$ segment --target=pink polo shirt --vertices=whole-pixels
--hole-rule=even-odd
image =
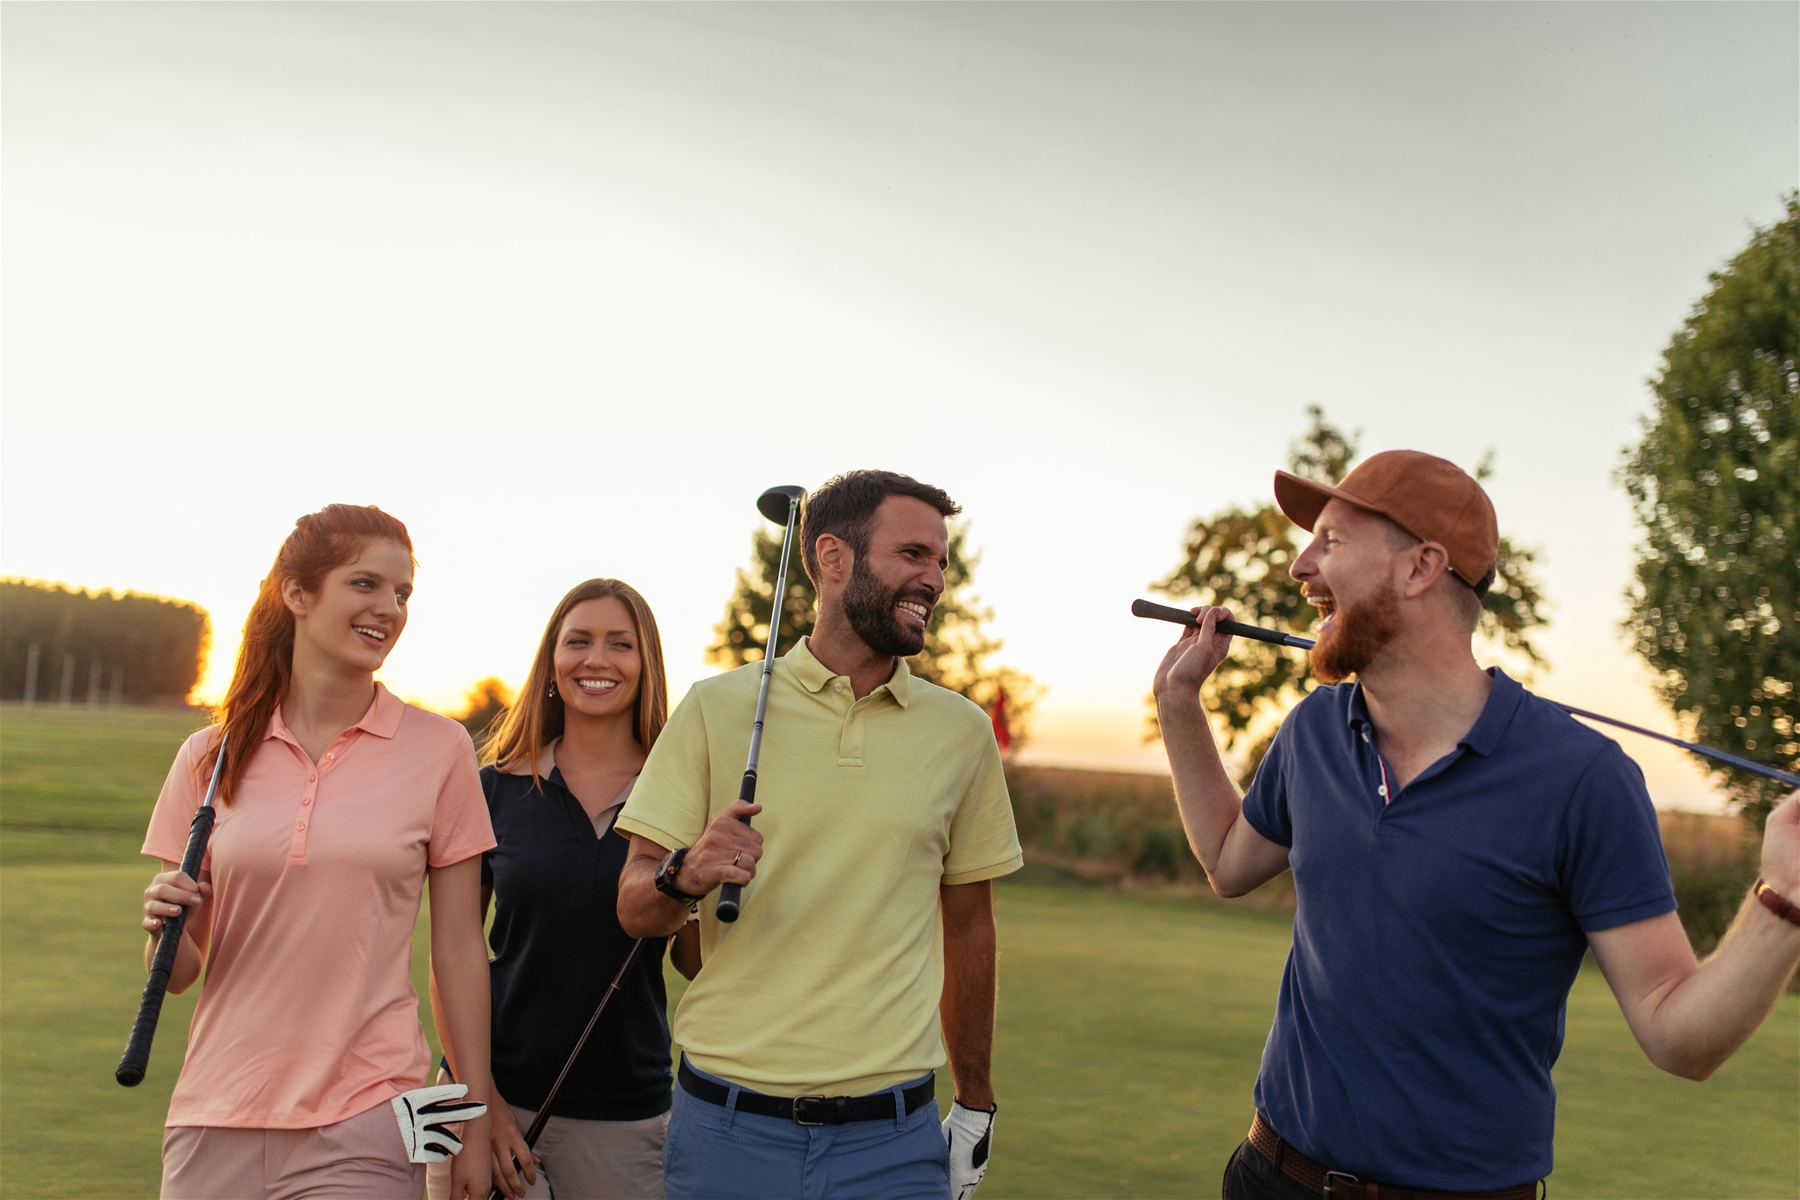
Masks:
[[[333,741],[315,766],[276,712],[230,807],[220,808],[205,862],[214,889],[205,979],[166,1125],[301,1129],[337,1123],[427,1082],[429,1055],[410,978],[411,948],[427,867],[445,867],[495,847],[470,737],[454,722],[405,704],[377,683],[374,701],[360,722]],[[212,727],[190,736],[177,755],[152,815],[143,854],[179,863],[206,784],[194,768],[218,736]]]

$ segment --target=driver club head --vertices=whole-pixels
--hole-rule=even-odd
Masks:
[[[756,503],[759,513],[771,522],[785,526],[788,522],[791,502],[801,499],[805,494],[805,490],[799,486],[786,485],[770,488],[759,497]]]

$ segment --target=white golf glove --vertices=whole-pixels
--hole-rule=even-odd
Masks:
[[[410,1161],[417,1163],[443,1163],[463,1149],[463,1142],[445,1126],[475,1118],[487,1113],[487,1105],[462,1100],[468,1089],[464,1084],[445,1084],[405,1092],[393,1099],[392,1104]]]
[[[949,1176],[952,1200],[969,1200],[984,1177],[988,1166],[993,1126],[997,1110],[983,1111],[968,1108],[955,1100],[950,1113],[940,1125],[949,1150]]]

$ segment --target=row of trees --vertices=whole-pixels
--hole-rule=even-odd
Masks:
[[[211,638],[210,617],[193,603],[134,593],[90,592],[57,584],[18,579],[0,580],[0,699],[26,699],[28,683],[35,683],[37,701],[56,696],[67,663],[73,658],[78,694],[85,696],[96,667],[109,690],[117,677],[120,698],[131,703],[185,703],[198,682]]]

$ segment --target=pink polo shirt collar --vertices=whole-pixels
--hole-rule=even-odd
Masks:
[[[377,680],[374,684],[374,698],[361,719],[334,742],[341,741],[358,729],[386,739],[394,738],[406,705]],[[278,705],[271,718],[264,740],[272,738],[282,740],[300,750],[300,745],[285,723]]]
[[[317,761],[311,759],[285,724],[279,708],[272,714],[266,740],[281,740],[290,746],[295,766],[306,771],[299,809],[290,838],[289,861],[298,864],[307,863],[312,817],[322,781],[334,771],[363,732],[391,741],[395,737],[406,705],[376,681],[374,698],[359,722],[335,737]]]

